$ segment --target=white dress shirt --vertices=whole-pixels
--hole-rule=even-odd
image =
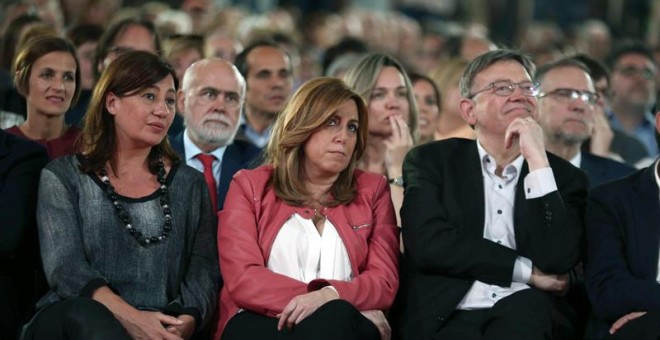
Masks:
[[[347,281],[351,281],[353,276],[351,265],[346,248],[334,225],[327,218],[324,223],[323,233],[319,234],[318,230],[311,219],[306,219],[297,214],[293,214],[290,219],[286,221],[278,233],[274,241],[266,267],[272,271],[306,283],[319,278]]]
[[[485,212],[484,238],[515,250],[516,246],[515,233],[513,222],[516,187],[524,159],[521,155],[503,169],[502,177],[496,176],[495,171],[497,166],[493,157],[488,154],[477,140],[478,151],[481,161],[484,186]],[[515,261],[512,277],[512,283],[510,287],[503,287],[487,284],[480,281],[475,281],[471,288],[456,309],[467,310],[491,308],[498,301],[518,291],[529,288],[528,284],[531,274],[533,265],[530,259],[520,256]],[[530,172],[524,179],[524,190],[526,199],[538,198],[557,190],[552,168],[547,167]]]
[[[200,154],[205,153],[195,145],[189,137],[187,127],[183,135],[183,143],[185,155],[185,161],[188,166],[190,166],[203,173],[204,171],[204,167],[201,161],[195,157]],[[208,154],[215,156],[216,160],[214,160],[212,165],[213,175],[215,179],[216,183],[220,183],[221,169],[221,165],[224,153],[226,149],[226,145],[221,147],[214,150]]]

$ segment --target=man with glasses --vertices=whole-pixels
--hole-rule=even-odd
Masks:
[[[241,109],[245,98],[245,81],[236,68],[228,62],[218,58],[207,58],[196,62],[187,69],[177,99],[187,128],[172,140],[172,146],[189,166],[203,172],[210,192],[212,201],[218,210],[222,209],[231,179],[238,170],[249,167],[261,151],[247,141],[234,140],[238,127]]]
[[[628,134],[639,138],[645,145],[651,158],[655,158],[658,154],[658,147],[655,141],[655,119],[652,111],[656,100],[656,91],[655,76],[657,71],[652,52],[641,43],[629,42],[616,47],[608,59],[608,65],[611,69],[611,88],[612,92],[611,103],[611,113],[610,117],[613,128],[621,129]]]
[[[403,240],[405,249],[395,321],[401,337],[411,339],[528,339],[571,338],[575,333],[559,310],[566,302],[561,298],[569,288],[569,271],[578,263],[587,186],[585,175],[565,160],[546,152],[541,128],[536,122],[538,89],[532,81],[534,66],[528,57],[510,50],[496,50],[480,55],[469,64],[460,81],[462,117],[474,128],[478,140],[450,139],[418,146],[409,152],[403,167],[405,195],[401,211]]]
[[[595,110],[599,96],[595,91],[593,82],[585,65],[574,59],[563,59],[552,63],[544,65],[538,69],[536,76],[540,91],[537,97],[539,102],[538,121],[544,132],[546,149],[559,156],[586,172],[592,187],[607,181],[622,177],[634,171],[634,168],[621,163],[586,152],[581,152],[581,145],[593,134],[596,111]]]
[[[595,155],[622,161],[632,166],[649,155],[646,147],[638,138],[631,136],[616,128],[612,128],[607,115],[609,108],[609,103],[611,96],[609,71],[605,65],[599,61],[584,54],[579,54],[570,58],[583,63],[589,71],[589,75],[593,81],[595,91],[598,95],[598,99],[594,107],[595,111],[594,118],[594,130],[588,141],[583,144],[583,149],[588,151]]]

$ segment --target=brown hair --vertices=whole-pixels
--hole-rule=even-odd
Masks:
[[[85,158],[81,165],[81,171],[86,172],[97,172],[105,166],[106,162],[110,161],[113,168],[112,157],[116,151],[116,134],[114,116],[110,114],[106,106],[106,98],[108,93],[112,93],[117,96],[129,96],[150,86],[170,75],[174,78],[175,91],[178,87],[179,83],[174,69],[163,59],[149,52],[139,51],[131,51],[122,54],[107,67],[94,89],[84,120],[84,127],[79,141],[81,150]],[[178,163],[179,157],[170,145],[168,139],[164,138],[159,144],[151,148],[148,158],[149,168],[152,173],[156,173],[158,161],[162,157]]]
[[[356,146],[348,166],[342,171],[330,190],[333,201],[320,203],[330,206],[335,206],[351,202],[355,194],[353,179],[354,170],[365,149],[368,125],[368,109],[361,96],[355,92],[340,79],[327,77],[320,77],[311,80],[302,85],[291,98],[278,116],[274,126],[272,135],[266,150],[266,163],[273,165],[274,169],[271,181],[277,196],[288,203],[299,207],[309,200],[311,195],[305,185],[305,179],[304,166],[305,162],[304,145],[313,133],[320,127],[327,122],[341,105],[348,100],[352,100],[357,104],[359,125]]]
[[[54,52],[64,52],[69,53],[74,60],[76,65],[75,78],[75,89],[70,106],[76,105],[81,89],[81,78],[79,61],[77,58],[75,48],[70,42],[62,38],[50,35],[35,37],[27,41],[17,54],[12,69],[14,76],[14,83],[18,93],[27,98],[29,91],[29,79],[32,71],[32,67],[36,61],[45,55]]]

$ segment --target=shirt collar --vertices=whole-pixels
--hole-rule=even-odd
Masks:
[[[498,177],[495,172],[497,166],[495,161],[493,157],[483,148],[479,140],[477,140],[477,144],[479,156],[481,161],[482,169],[485,173],[492,177]],[[505,166],[502,172],[502,179],[508,182],[517,178],[521,170],[524,159],[522,155],[519,155],[513,162]]]
[[[184,151],[186,156],[186,162],[187,162],[194,158],[198,155],[204,153],[189,137],[189,133],[187,127],[184,131],[183,138]],[[228,145],[223,146],[218,148],[207,154],[215,156],[217,160],[222,160],[225,151]]]
[[[581,159],[582,159],[581,155],[581,151],[578,151],[578,152],[570,161],[571,164],[578,168],[580,168],[581,164]]]

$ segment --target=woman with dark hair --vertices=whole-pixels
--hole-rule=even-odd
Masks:
[[[37,217],[44,270],[51,289],[38,303],[40,310],[26,329],[25,339],[127,339],[131,338],[186,339],[205,325],[213,314],[219,284],[214,215],[205,181],[201,173],[181,163],[165,137],[174,115],[178,80],[172,67],[153,53],[133,51],[125,53],[115,60],[102,75],[93,93],[81,138],[81,154],[60,158],[50,163],[42,172],[39,191]]]
[[[77,99],[80,92],[80,69],[74,46],[66,40],[55,36],[48,35],[34,38],[26,42],[17,55],[14,61],[13,68],[15,87],[19,94],[25,97],[27,106],[27,118],[23,124],[11,127],[7,131],[13,134],[38,142],[46,147],[51,159],[75,153],[75,141],[81,130],[75,126],[68,126],[65,122],[65,114]]]
[[[361,97],[337,78],[316,78],[302,85],[277,118],[267,150],[266,165],[253,170],[244,170],[236,174],[229,189],[223,210],[219,213],[218,242],[222,274],[225,284],[221,293],[219,326],[215,338],[230,339],[378,339],[389,339],[390,331],[382,311],[391,306],[398,287],[398,231],[386,177],[356,169],[357,162],[365,150],[368,124],[367,109]]]

